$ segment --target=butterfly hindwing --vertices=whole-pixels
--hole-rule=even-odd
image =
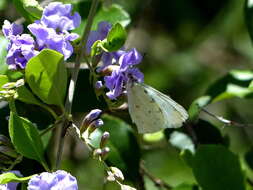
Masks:
[[[165,128],[176,128],[182,126],[183,122],[185,122],[188,117],[188,115],[185,109],[169,97],[153,88],[149,86],[142,83],[134,83],[129,85],[128,85],[127,89],[128,93],[128,100],[129,110],[131,117],[133,121],[137,126],[139,133],[153,133]]]
[[[129,111],[131,118],[136,125],[139,133],[152,133],[162,129],[165,125],[164,114],[163,116],[162,111],[153,98],[149,95],[145,89],[145,88],[140,87],[139,83],[135,83],[130,86],[128,86],[128,99]]]

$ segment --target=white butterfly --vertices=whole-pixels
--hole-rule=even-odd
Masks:
[[[181,127],[188,117],[188,113],[184,108],[169,97],[153,88],[149,86],[142,83],[129,82],[127,85],[127,92],[129,111],[132,120],[136,125],[139,133],[153,133],[166,128],[176,128]]]

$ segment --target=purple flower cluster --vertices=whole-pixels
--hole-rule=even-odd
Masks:
[[[72,14],[72,4],[63,4],[59,2],[54,2],[46,6],[43,12],[41,20],[34,21],[36,22],[27,26],[29,30],[35,37],[36,39],[35,41],[30,34],[22,34],[23,30],[23,26],[12,23],[6,20],[2,28],[3,33],[10,42],[7,48],[7,59],[6,61],[10,69],[24,69],[28,60],[39,53],[43,49],[47,48],[55,50],[63,54],[65,60],[71,56],[73,52],[73,48],[70,42],[73,41],[79,37],[78,34],[73,33],[69,33],[69,31],[74,29],[80,25],[81,19],[80,15],[77,13]]]
[[[53,173],[44,172],[39,175],[35,176],[31,178],[28,184],[28,190],[47,190],[51,189],[58,190],[78,190],[77,179],[70,174],[65,171],[61,170],[59,170]]]
[[[23,27],[14,23],[11,24],[9,21],[5,20],[2,29],[3,33],[8,40],[9,40],[9,43],[7,47],[7,52],[6,61],[9,66],[9,69],[24,69],[28,60],[32,57],[39,53],[35,49],[35,44],[34,40],[31,35],[27,34],[22,34],[23,30]]]
[[[3,190],[16,190],[19,183],[13,182],[11,182],[6,184],[0,185],[0,189]],[[19,171],[15,170],[11,171],[8,171],[12,173],[13,173],[18,176],[20,177],[24,177],[23,176]]]
[[[135,65],[140,63],[142,59],[142,56],[137,52],[138,51],[134,48],[129,51],[123,53],[120,57],[118,61],[119,67],[115,68],[112,72],[110,76],[106,76],[104,77],[105,83],[105,85],[109,90],[106,95],[111,99],[115,99],[123,93],[124,93],[125,86],[129,81],[142,82],[143,82],[144,78],[144,76],[142,72],[140,72],[138,68],[132,67]]]
[[[137,82],[143,82],[144,77],[138,68],[133,67],[138,64],[142,61],[142,57],[135,48],[128,51],[125,51],[123,47],[122,49],[115,52],[103,52],[101,56],[102,64],[97,70],[97,72],[101,72],[109,66],[112,65],[117,65],[120,67],[115,67],[112,72],[110,76],[104,76],[105,85],[109,90],[107,96],[111,99],[115,99],[124,93],[125,85],[130,80]],[[93,43],[98,40],[104,40],[106,37],[112,26],[106,22],[99,22],[97,31],[92,31],[89,36],[88,41],[86,45],[86,53],[90,53]],[[101,88],[101,83],[99,85]]]

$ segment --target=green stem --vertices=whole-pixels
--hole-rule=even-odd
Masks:
[[[53,116],[56,121],[58,118],[57,114],[49,107],[47,105],[41,104],[40,106],[46,110]]]
[[[17,113],[17,111],[15,105],[15,100],[13,100],[15,99],[11,100],[7,103],[9,103],[9,107],[10,109],[13,113]]]
[[[75,88],[80,68],[81,61],[83,56],[85,55],[86,45],[93,21],[99,2],[99,0],[93,0],[92,3],[91,8],[88,15],[87,24],[84,30],[80,44],[80,48],[79,53],[78,53],[76,58],[74,70],[72,73],[70,82],[68,90],[68,94],[67,99],[65,103],[65,115],[63,121],[63,123],[60,129],[60,136],[57,154],[56,161],[56,168],[57,170],[60,166],[63,148],[64,144],[65,134],[66,129],[63,128],[67,126],[68,126],[70,116],[72,108],[72,104],[74,96]]]

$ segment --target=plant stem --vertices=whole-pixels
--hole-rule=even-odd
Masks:
[[[63,148],[64,144],[64,140],[66,131],[66,127],[68,127],[70,122],[69,118],[71,114],[73,100],[74,96],[75,88],[80,68],[81,61],[83,56],[85,55],[86,45],[91,28],[93,21],[99,2],[99,0],[93,0],[92,3],[89,13],[86,26],[84,30],[80,44],[80,49],[78,54],[77,55],[74,69],[71,75],[71,78],[68,90],[68,94],[67,99],[65,103],[65,114],[63,119],[63,123],[60,129],[60,135],[58,148],[56,160],[56,167],[54,168],[58,169],[60,166]]]
[[[172,188],[171,186],[162,180],[154,176],[150,173],[149,172],[144,166],[143,163],[141,163],[140,168],[141,173],[149,178],[155,185],[156,186],[159,188],[162,188],[167,190],[171,190]]]

